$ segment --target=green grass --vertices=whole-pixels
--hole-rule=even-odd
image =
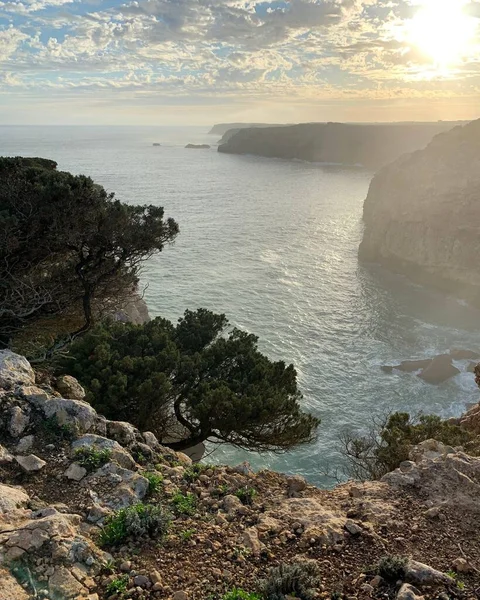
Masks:
[[[197,499],[195,495],[189,492],[186,494],[179,492],[173,496],[172,501],[172,505],[176,513],[180,515],[186,515],[191,516],[195,514],[197,505]]]
[[[140,474],[148,480],[148,487],[147,494],[152,495],[159,491],[163,482],[164,478],[160,473],[153,471],[147,471]]]
[[[129,575],[123,575],[116,578],[109,583],[106,588],[107,595],[122,594],[127,591],[129,580]]]
[[[80,447],[75,452],[75,461],[83,467],[89,472],[93,472],[108,463],[111,459],[112,452],[108,449],[103,449],[99,450],[93,447]]]

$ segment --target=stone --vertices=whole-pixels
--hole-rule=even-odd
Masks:
[[[127,446],[135,442],[136,438],[136,433],[137,431],[134,426],[129,423],[125,422],[117,421],[106,421],[107,432],[107,436],[112,439],[118,442],[119,444]]]
[[[131,561],[125,560],[120,564],[119,569],[123,572],[130,572],[132,565]]]
[[[157,570],[153,570],[149,575],[150,581],[154,584],[163,582],[162,581],[162,577],[159,571]]]
[[[177,460],[185,466],[190,466],[193,464],[193,460],[186,454],[182,452],[177,452],[176,455]]]
[[[296,494],[302,491],[306,488],[306,482],[304,478],[298,475],[297,475],[287,477],[288,492],[289,496]]]
[[[18,406],[14,406],[11,410],[10,414],[10,418],[8,426],[8,430],[11,436],[15,438],[20,437],[27,427],[29,423],[30,419],[28,415]]]
[[[151,588],[153,592],[160,591],[162,591],[163,587],[163,586],[161,582],[158,582],[154,583],[152,588]]]
[[[152,450],[156,450],[159,448],[160,444],[156,436],[151,432],[144,432],[143,435],[144,440],[147,446],[148,445]]]
[[[347,520],[344,527],[351,535],[355,536],[359,535],[364,532],[363,531],[362,527],[361,527],[351,520]]]
[[[257,530],[253,527],[252,527],[244,531],[242,538],[242,545],[246,548],[250,550],[253,556],[259,556],[262,548],[262,545],[258,538],[258,534]]]
[[[183,591],[178,591],[174,593],[172,600],[188,600],[188,595]]]
[[[393,368],[404,372],[411,373],[429,367],[433,359],[422,359],[418,360],[411,360],[403,361],[398,365],[394,366]]]
[[[138,575],[134,577],[134,585],[139,587],[144,588],[150,587],[151,583],[148,577],[144,575]]]
[[[77,400],[84,400],[86,394],[84,388],[80,384],[74,377],[68,375],[64,375],[57,378],[56,383],[56,388],[63,398]]]
[[[27,452],[32,448],[34,441],[34,437],[33,435],[29,435],[20,439],[16,447],[16,451],[19,453],[23,453]]]
[[[437,506],[435,506],[425,511],[425,516],[430,519],[435,519],[439,517],[441,513],[441,508]]]
[[[376,588],[380,587],[383,583],[384,581],[382,577],[378,575],[377,575],[373,577],[374,578],[370,581],[370,585],[375,588]]]
[[[4,446],[0,445],[0,465],[3,464],[8,464],[12,462],[14,460],[13,457]]]
[[[0,588],[0,600],[29,600],[30,596],[22,587],[13,576],[6,570],[0,567],[0,579],[1,583]]]
[[[424,600],[424,596],[420,593],[418,589],[409,584],[403,584],[400,589],[397,595],[396,600]]]
[[[453,579],[447,575],[425,564],[410,559],[406,567],[405,581],[411,584],[421,586],[428,585],[426,586],[447,585],[454,583]]]
[[[0,388],[10,389],[12,386],[19,385],[33,385],[35,382],[35,375],[32,368],[26,358],[15,353],[9,350],[0,350]]]
[[[78,400],[59,398],[51,398],[43,403],[41,407],[47,419],[55,417],[58,424],[73,427],[78,434],[85,433],[93,429],[97,421],[97,414],[91,405],[84,401]]]
[[[452,363],[452,358],[448,355],[439,355],[432,360],[431,364],[422,371],[418,376],[428,383],[433,384],[440,384],[461,372]]]
[[[56,567],[54,574],[49,578],[48,587],[50,593],[54,598],[58,597],[64,600],[77,600],[87,595],[88,591],[70,572],[67,568],[59,566],[61,567]]]
[[[86,434],[72,443],[72,448],[74,451],[79,448],[86,447],[91,447],[100,450],[107,449],[111,451],[112,460],[116,461],[118,464],[126,469],[131,469],[135,468],[135,462],[132,456],[117,442],[104,437],[93,434]]]
[[[233,515],[237,512],[239,508],[243,506],[242,503],[238,497],[230,494],[224,497],[223,502],[223,507],[225,511],[228,515]]]
[[[245,461],[233,467],[232,470],[236,473],[247,476],[253,473],[250,463],[247,461]]]
[[[27,456],[15,456],[15,459],[22,468],[27,472],[35,472],[41,470],[47,463],[43,460],[35,455],[31,454]]]
[[[463,557],[459,557],[453,561],[453,566],[456,572],[459,573],[465,573],[467,574],[473,572],[473,569],[469,562],[464,558]]]
[[[87,470],[83,467],[77,463],[72,463],[64,473],[64,476],[69,479],[75,481],[80,481],[87,475]]]
[[[108,508],[116,510],[138,503],[144,498],[148,490],[149,484],[148,479],[137,473],[128,469],[124,469],[111,461],[84,479],[81,484],[89,488],[94,495],[96,503]]]
[[[453,360],[475,360],[480,358],[480,353],[475,352],[470,350],[455,349],[450,350],[450,355]]]
[[[22,488],[8,486],[0,483],[0,514],[10,512],[27,504],[29,497]]]

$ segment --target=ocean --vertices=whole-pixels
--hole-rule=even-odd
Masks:
[[[315,442],[283,454],[256,454],[225,446],[209,449],[208,462],[234,464],[247,459],[255,469],[266,468],[303,475],[311,482],[324,487],[336,483],[329,475],[345,466],[337,440],[344,429],[363,430],[374,418],[396,410],[436,413],[446,417],[459,415],[468,404],[478,401],[479,392],[464,363],[457,363],[463,373],[439,386],[429,385],[411,373],[385,374],[380,367],[407,359],[428,357],[455,348],[480,349],[480,312],[456,299],[408,282],[405,278],[359,264],[356,253],[363,233],[362,208],[373,172],[336,166],[221,154],[216,152],[217,137],[207,135],[207,128],[54,127],[1,127],[1,154],[5,155],[39,156],[56,160],[60,169],[89,175],[124,202],[161,205],[179,223],[181,231],[176,242],[147,264],[141,277],[151,315],[177,320],[185,310],[203,307],[226,314],[231,324],[260,336],[260,349],[272,358],[295,363],[305,408],[323,419]],[[210,150],[184,149],[188,142],[213,144]]]

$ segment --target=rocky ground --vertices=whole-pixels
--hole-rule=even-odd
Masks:
[[[272,567],[301,560],[314,561],[321,573],[314,598],[338,600],[370,599],[401,600],[471,600],[480,598],[480,537],[477,526],[480,513],[480,460],[431,440],[414,449],[411,459],[380,482],[348,483],[327,491],[308,486],[301,477],[289,477],[266,471],[254,475],[246,464],[231,468],[192,464],[187,456],[162,447],[151,432],[142,433],[127,423],[107,421],[82,400],[84,392],[76,381],[66,377],[57,382],[56,389],[36,383],[34,373],[26,359],[4,350],[0,358],[0,600],[54,599],[112,599],[217,600],[235,587],[253,592]],[[171,522],[163,537],[136,527],[114,545],[102,535],[123,509],[141,506],[157,514],[171,513]],[[388,556],[403,557],[399,573],[379,568]],[[471,427],[479,427],[480,407],[474,407],[463,421]]]

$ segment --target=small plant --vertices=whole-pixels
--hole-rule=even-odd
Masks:
[[[125,540],[129,537],[137,538],[147,536],[154,539],[161,539],[167,534],[171,519],[170,514],[160,505],[150,505],[142,503],[119,510],[108,518],[100,534],[100,545],[105,546],[113,546],[117,545]]]
[[[69,424],[60,424],[58,420],[56,415],[54,415],[42,422],[42,426],[45,433],[49,438],[60,438],[64,440],[71,440],[75,437],[76,431],[76,426]]]
[[[248,487],[244,487],[239,489],[235,492],[235,496],[237,496],[244,505],[252,505],[254,500],[258,493],[254,488]]]
[[[331,594],[330,599],[333,600],[342,600],[342,596],[341,592],[335,591],[334,590]]]
[[[378,574],[387,581],[391,582],[395,582],[399,580],[403,580],[405,576],[408,560],[406,557],[400,556],[386,556],[381,558],[378,564]]]
[[[185,542],[191,539],[195,533],[197,531],[194,529],[187,529],[181,532],[180,533],[180,538]]]
[[[223,596],[221,600],[261,600],[261,596],[255,593],[250,593],[238,588],[234,588]]]
[[[211,495],[218,498],[222,498],[230,493],[230,489],[227,483],[218,485],[214,490],[213,490]]]
[[[179,514],[192,516],[196,512],[197,500],[195,495],[189,492],[186,494],[179,492],[173,496],[172,500],[172,504],[176,513]]]
[[[75,457],[76,462],[86,469],[89,472],[93,472],[106,464],[110,461],[112,453],[110,449],[97,449],[93,447],[81,447],[76,450]]]
[[[106,590],[107,594],[110,595],[118,594],[122,594],[127,591],[129,580],[129,575],[123,575],[114,579],[107,585]]]
[[[197,480],[202,473],[210,468],[208,465],[204,465],[199,463],[197,463],[188,467],[184,472],[183,477],[187,482],[192,483]]]
[[[445,574],[454,580],[458,589],[463,590],[465,589],[465,583],[458,579],[458,574],[457,572],[452,570],[448,570]]]
[[[154,471],[150,472],[149,471],[141,473],[148,481],[148,489],[147,494],[152,495],[156,493],[160,488],[164,478],[160,473]]]
[[[102,569],[105,573],[109,573],[111,574],[115,572],[115,564],[114,560],[110,559],[109,559],[102,565]]]
[[[319,568],[316,562],[305,560],[295,562],[291,564],[283,564],[270,570],[268,578],[260,582],[260,591],[264,600],[284,600],[288,596],[294,596],[302,600],[313,600],[316,593],[316,589],[320,583],[320,575]]]

